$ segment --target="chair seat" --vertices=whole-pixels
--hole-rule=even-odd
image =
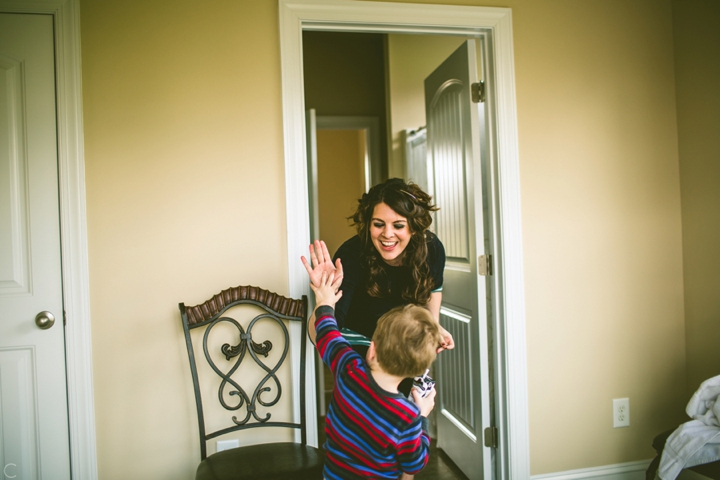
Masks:
[[[209,456],[199,464],[196,475],[196,480],[242,480],[240,479],[287,480],[298,479],[321,480],[325,456],[323,450],[298,443],[271,443],[241,447],[223,451]]]

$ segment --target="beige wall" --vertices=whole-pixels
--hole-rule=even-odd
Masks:
[[[309,31],[303,33],[303,52],[305,107],[315,109],[318,116],[361,116],[377,118],[380,132],[385,132],[387,123],[386,118],[384,48],[383,35],[351,32],[325,32]],[[379,138],[380,158],[380,177],[384,180],[387,176],[387,139],[382,133]]]
[[[651,0],[628,2],[514,2],[514,30],[521,169],[521,185],[527,319],[531,467],[533,474],[652,458],[653,452],[649,446],[654,435],[683,421],[685,368],[680,199],[674,91],[671,3]],[[611,400],[630,397],[631,427],[612,429]]]
[[[177,303],[198,304],[230,285],[256,284],[287,295],[287,279],[278,16],[276,1],[177,1],[169,2],[81,0],[84,123],[95,396],[99,477],[104,480],[125,478],[178,480],[191,478],[199,460],[196,413]]]
[[[682,196],[683,245],[688,375],[688,397],[703,380],[720,374],[720,275],[720,193],[720,47],[720,3],[706,0],[677,1],[673,3],[680,165]]]
[[[355,235],[355,228],[351,226],[352,220],[347,220],[356,210],[359,199],[365,191],[365,173],[364,169],[366,136],[364,130],[342,130],[320,129],[317,134],[319,223],[320,237],[326,242],[329,251],[333,255],[344,241]]]
[[[593,2],[560,6],[550,2],[513,2],[517,78],[527,311],[531,471],[537,474],[651,458],[650,439],[680,419],[685,363],[684,359],[680,204],[675,109],[666,92],[674,89],[671,21],[669,3],[656,13],[656,2],[637,3],[632,9],[615,2],[607,7]],[[390,35],[388,41],[394,167],[402,161],[399,130],[424,125],[423,81],[463,40],[432,36]],[[630,397],[632,423],[629,429],[612,429],[612,398]],[[421,63],[412,58],[412,52],[421,52]],[[603,34],[612,26],[613,36]]]
[[[177,304],[201,302],[230,285],[259,284],[286,294],[287,286],[278,13],[276,0],[225,0],[160,2],[81,0],[87,199],[99,478],[191,479],[198,457],[195,414]],[[681,420],[685,401],[685,356],[678,150],[675,114],[671,0],[590,0],[579,2],[556,0],[411,0],[419,2],[512,7],[518,108],[526,285],[531,467],[534,474],[649,459],[651,436]],[[611,398],[627,396],[631,400],[632,427],[611,429]]]

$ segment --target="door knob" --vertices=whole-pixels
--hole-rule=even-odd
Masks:
[[[51,328],[55,322],[55,318],[53,314],[47,311],[41,311],[35,318],[35,322],[38,327],[43,330]]]

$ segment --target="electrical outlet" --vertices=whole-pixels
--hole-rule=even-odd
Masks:
[[[622,398],[620,399],[613,399],[613,428],[628,427],[630,426],[630,421],[629,398]]]

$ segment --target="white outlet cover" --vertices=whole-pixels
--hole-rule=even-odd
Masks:
[[[226,450],[239,447],[239,440],[237,439],[233,439],[229,440],[223,440],[217,441],[217,443],[216,452],[220,452]]]
[[[613,399],[613,428],[630,427],[630,419],[629,398],[621,398],[619,399]]]

